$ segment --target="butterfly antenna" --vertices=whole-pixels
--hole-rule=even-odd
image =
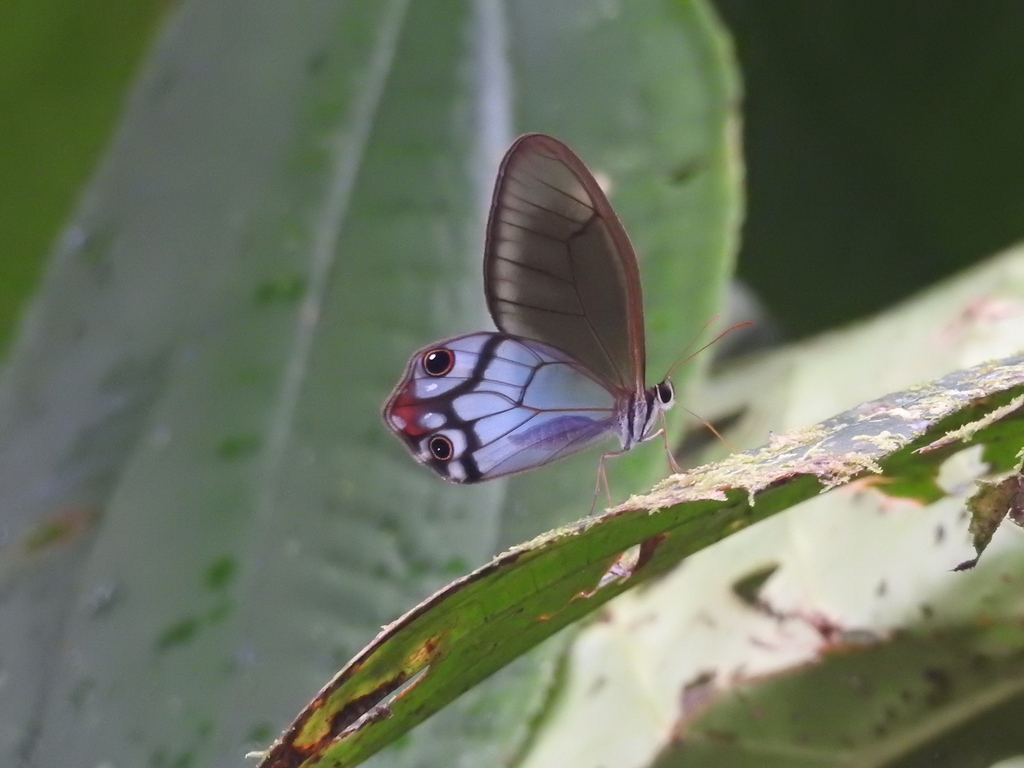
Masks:
[[[753,325],[753,321],[744,321],[736,324],[724,330],[694,352],[687,354],[700,336],[710,325],[718,319],[719,315],[715,315],[703,324],[701,328],[684,350],[681,357],[671,366],[664,379],[669,379],[674,371],[703,351],[720,340],[725,336],[735,330],[744,326]],[[737,449],[715,428],[713,424],[679,403],[679,406],[691,416],[702,423],[710,432],[724,444],[731,453],[737,453]]]
[[[678,405],[690,415],[699,421],[724,444],[731,453],[738,453],[738,450],[707,420],[680,404]]]
[[[707,327],[720,317],[716,315],[710,318],[702,327],[683,351],[683,356],[674,363],[670,368],[664,378],[668,380],[676,369],[690,360],[703,351],[717,342],[732,331],[745,326],[753,325],[753,321],[746,321],[738,323],[726,329],[720,333],[714,338],[689,355],[686,354],[689,349],[693,347],[697,340]]]

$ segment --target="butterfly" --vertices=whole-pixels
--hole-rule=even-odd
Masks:
[[[640,275],[635,252],[622,225],[592,173],[567,145],[544,134],[525,134],[512,143],[500,165],[487,223],[483,266],[486,303],[498,332],[478,332],[443,340],[417,351],[382,408],[383,419],[416,460],[451,482],[474,483],[520,472],[560,459],[614,435],[620,440],[620,453],[661,433],[656,422],[674,404],[674,390],[668,378],[653,386],[645,386],[645,340]]]

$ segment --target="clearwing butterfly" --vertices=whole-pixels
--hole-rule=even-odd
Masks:
[[[499,168],[486,231],[483,276],[487,305],[499,332],[479,332],[439,341],[416,352],[383,407],[383,419],[416,459],[450,482],[469,483],[492,479],[543,465],[583,449],[614,433],[624,451],[655,436],[658,416],[674,404],[674,392],[669,380],[645,387],[645,339],[640,276],[636,255],[623,227],[592,173],[564,143],[544,134],[519,136],[506,153]]]

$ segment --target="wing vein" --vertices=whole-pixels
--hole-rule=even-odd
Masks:
[[[565,220],[575,225],[579,225],[580,221],[573,217],[563,213],[539,204],[516,193],[511,191],[506,191],[504,194],[517,200],[517,201]],[[594,216],[593,209],[589,206],[585,206],[591,213],[587,217],[587,221]],[[527,212],[510,207],[510,210],[515,210],[516,212],[526,214]]]
[[[592,202],[581,200],[563,189],[537,176],[523,167],[517,170],[540,184],[572,200],[596,213]],[[558,160],[559,163],[564,165],[561,160]]]
[[[581,317],[586,318],[585,314],[557,310],[525,303],[514,300],[501,297],[497,297],[496,301],[507,304],[537,311],[545,312],[557,315],[575,317]]]
[[[553,235],[535,230],[527,226],[501,218],[500,220],[503,225],[510,226],[523,231],[531,233],[544,238],[561,244],[566,246],[567,241]],[[569,236],[574,238],[578,233],[578,231]],[[507,241],[507,237],[502,239]]]
[[[572,284],[571,280],[552,273],[538,267],[503,256],[495,256],[494,259],[505,261],[523,269],[529,270],[566,284]]]

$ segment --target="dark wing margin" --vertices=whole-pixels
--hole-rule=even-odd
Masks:
[[[641,392],[645,384],[645,347],[641,285],[637,258],[625,230],[594,177],[581,160],[563,143],[544,134],[525,134],[512,143],[499,168],[487,226],[484,261],[484,286],[489,311],[497,327],[505,333],[548,343],[571,355],[621,391]]]

